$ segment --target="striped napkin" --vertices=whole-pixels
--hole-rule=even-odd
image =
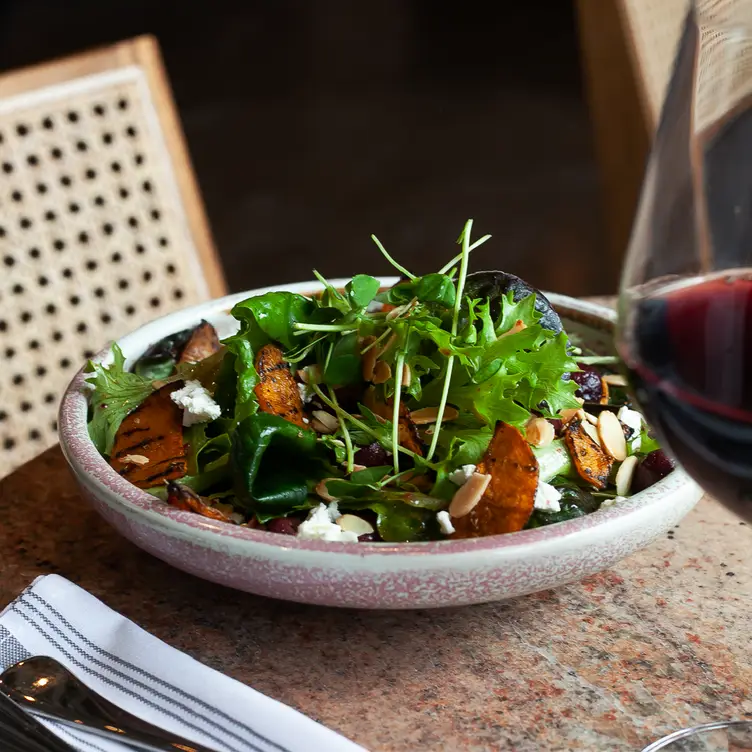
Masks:
[[[118,706],[150,723],[221,752],[355,752],[364,749],[287,706],[207,667],[149,634],[74,584],[56,574],[39,578],[0,614],[0,670],[31,656],[42,655],[53,657],[65,665],[89,687]],[[51,730],[80,752],[123,752],[124,746],[81,731],[45,722]]]

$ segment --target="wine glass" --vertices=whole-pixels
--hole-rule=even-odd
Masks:
[[[752,0],[694,0],[688,14],[648,165],[622,278],[617,346],[635,397],[664,446],[705,490],[747,519],[752,521]]]
[[[622,279],[616,344],[635,398],[665,447],[706,491],[748,520],[752,520],[752,0],[695,0],[689,10],[648,165]],[[675,732],[645,749],[752,749],[751,721],[721,721]]]

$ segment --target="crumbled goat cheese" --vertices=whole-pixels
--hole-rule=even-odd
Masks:
[[[221,408],[213,399],[210,393],[196,380],[188,380],[183,388],[172,393],[171,398],[173,402],[183,409],[183,425],[187,427],[194,424],[214,420],[221,416]]]
[[[600,506],[601,509],[609,508],[614,506],[623,501],[627,501],[626,497],[621,496],[617,496],[613,498],[607,498],[603,500]]]
[[[297,385],[300,396],[303,403],[306,404],[312,400],[315,395],[315,393],[309,384],[299,382]]]
[[[641,446],[641,432],[644,418],[641,413],[631,409],[626,406],[622,406],[617,414],[618,419],[625,425],[633,431],[633,437],[630,442],[630,446],[633,453],[639,451]]]
[[[321,540],[331,542],[358,542],[358,536],[353,532],[344,530],[334,521],[340,517],[336,502],[332,502],[328,507],[322,503],[310,512],[307,519],[300,524],[297,533],[297,537],[307,540]]]
[[[561,494],[556,488],[549,484],[544,482],[539,482],[534,501],[534,508],[537,509],[550,512],[559,512],[561,508],[560,504]]]
[[[462,466],[448,475],[450,481],[459,486],[463,485],[473,474],[476,470],[476,465],[472,464],[467,464]]]
[[[436,516],[441,532],[446,535],[450,535],[454,533],[455,529],[451,521],[448,511],[444,510],[437,512]]]
[[[379,312],[383,310],[384,304],[375,300],[368,304],[367,311],[369,313]]]

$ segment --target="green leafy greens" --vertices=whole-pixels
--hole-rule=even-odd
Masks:
[[[109,454],[122,419],[162,384],[196,378],[207,387],[222,411],[219,419],[184,429],[187,469],[183,484],[230,507],[255,524],[304,513],[324,500],[337,499],[340,511],[369,516],[383,541],[427,540],[441,538],[435,513],[446,509],[457,489],[456,470],[478,465],[483,460],[499,421],[522,429],[533,416],[557,419],[563,410],[578,410],[577,385],[569,376],[582,362],[611,364],[611,358],[575,349],[546,298],[517,278],[500,272],[469,273],[469,254],[491,236],[471,240],[473,224],[469,219],[457,241],[461,250],[436,272],[418,276],[396,262],[376,236],[372,238],[387,261],[400,272],[400,281],[385,290],[375,276],[357,274],[340,290],[315,271],[322,289],[316,297],[290,292],[266,292],[236,304],[231,313],[240,324],[238,332],[224,340],[221,352],[196,365],[176,364],[176,350],[191,332],[179,332],[151,347],[132,372],[126,372],[124,354],[115,346],[110,368],[91,363],[91,437],[103,455]],[[555,440],[544,447],[534,447],[540,481],[554,483],[563,495],[560,512],[536,510],[528,524],[535,526],[573,518],[597,509],[592,497],[578,487],[576,471],[563,440]],[[278,346],[307,401],[305,422],[299,425],[260,410],[256,393],[261,379],[255,365],[261,347]],[[640,455],[658,446],[644,427]],[[425,410],[432,418],[411,420]],[[164,498],[164,488],[151,490]]]

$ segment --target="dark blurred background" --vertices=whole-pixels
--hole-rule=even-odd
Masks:
[[[242,0],[0,0],[0,70],[6,70],[144,33],[154,33],[159,39],[216,241],[232,290],[310,278],[313,265],[329,277],[361,272],[385,273],[389,270],[368,237],[373,231],[396,257],[417,273],[435,269],[454,253],[453,243],[468,216],[475,219],[475,233],[495,236],[475,254],[473,268],[496,268],[514,272],[540,287],[578,295],[615,291],[617,271],[604,260],[597,173],[582,86],[574,11],[569,2],[489,3],[473,0],[447,4],[422,0],[317,0],[313,2]]]

